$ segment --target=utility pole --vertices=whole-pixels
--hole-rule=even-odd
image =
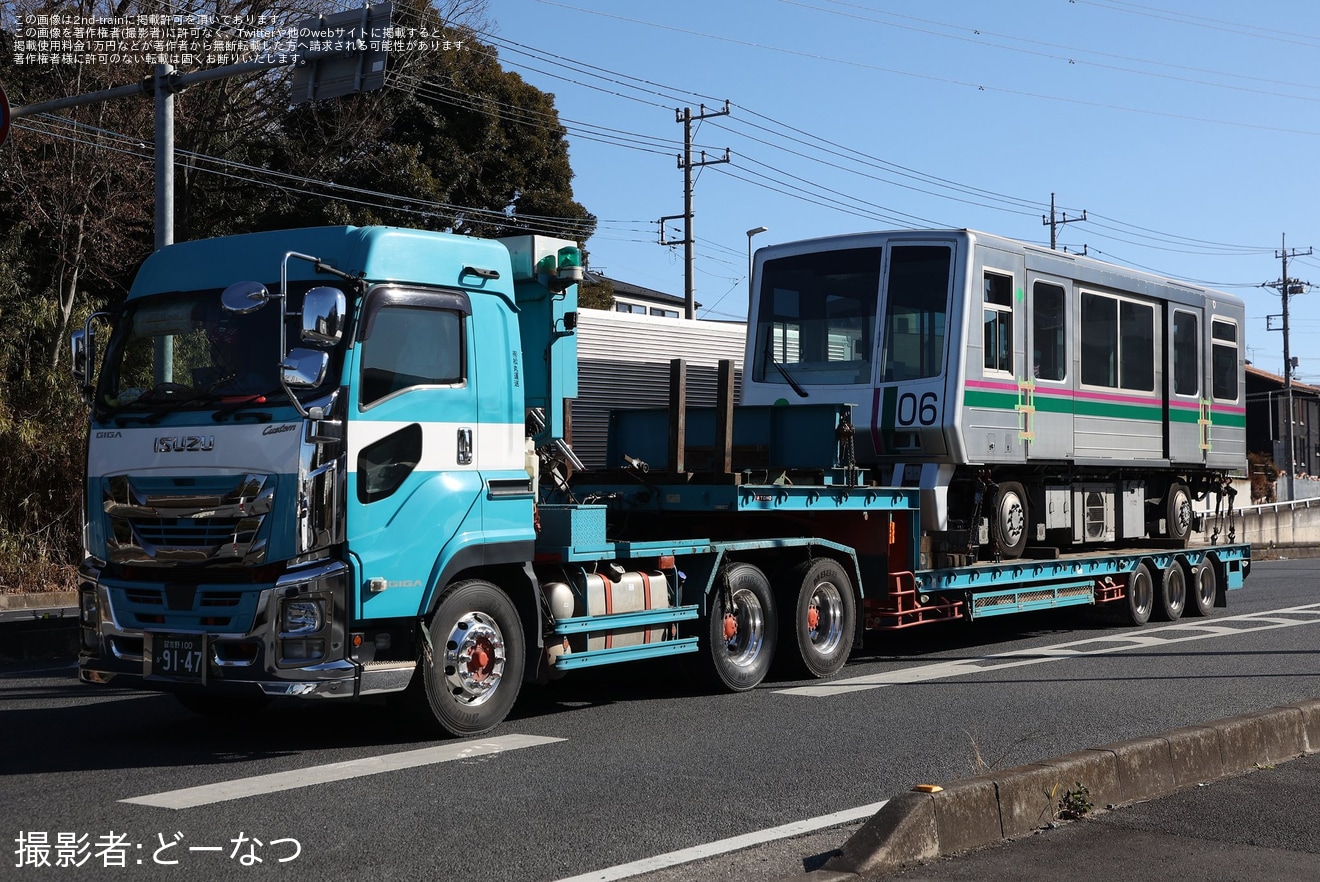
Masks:
[[[692,123],[706,118],[726,115],[730,113],[729,103],[726,99],[724,110],[708,112],[703,104],[695,115],[690,108],[676,109],[676,122],[684,124],[684,154],[678,158],[678,167],[684,171],[684,215],[661,218],[661,244],[683,244],[685,257],[685,311],[687,319],[695,319],[694,249],[695,239],[693,233],[693,190],[692,167],[730,162],[730,154],[726,147],[723,158],[707,159],[705,151],[701,151],[699,161],[692,158]],[[685,220],[684,238],[677,241],[664,239],[664,221],[680,218]]]
[[[1287,492],[1289,502],[1294,499],[1295,446],[1294,433],[1294,411],[1292,389],[1294,364],[1290,352],[1289,300],[1291,295],[1304,293],[1309,283],[1288,277],[1288,261],[1290,257],[1307,256],[1313,253],[1309,246],[1305,252],[1299,252],[1295,248],[1290,252],[1286,247],[1286,232],[1281,239],[1281,248],[1274,256],[1282,260],[1282,274],[1280,280],[1272,283],[1263,283],[1262,287],[1274,288],[1281,293],[1284,370],[1283,374],[1286,406],[1285,453],[1285,465],[1287,476]],[[1279,330],[1270,326],[1267,315],[1267,329]]]
[[[1055,213],[1055,193],[1051,192],[1050,213],[1048,219],[1043,215],[1042,224],[1050,227],[1050,250],[1057,250],[1057,228],[1068,223],[1087,220],[1087,213],[1085,208],[1081,217],[1068,218],[1065,211],[1061,219],[1057,219]]]

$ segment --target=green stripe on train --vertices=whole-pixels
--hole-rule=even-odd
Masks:
[[[1100,401],[1091,399],[1044,395],[1037,392],[1033,398],[1036,413],[1073,413],[1077,416],[1144,420],[1159,422],[1164,420],[1163,408],[1159,403],[1142,404]],[[964,406],[1004,410],[1013,410],[1026,399],[1016,393],[966,389],[964,393]],[[1230,428],[1245,428],[1245,415],[1215,411],[1212,421],[1213,425]],[[1196,424],[1200,418],[1199,411],[1175,408],[1169,411],[1170,422]]]

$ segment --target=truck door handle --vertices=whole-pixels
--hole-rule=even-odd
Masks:
[[[473,461],[472,429],[467,427],[457,429],[457,463],[460,465],[470,465]]]

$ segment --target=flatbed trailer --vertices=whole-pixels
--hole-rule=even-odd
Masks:
[[[1209,611],[1248,574],[1246,546],[1125,548],[1000,562],[995,541],[966,548],[964,567],[932,567],[925,523],[932,489],[919,481],[894,487],[857,466],[852,405],[826,402],[734,407],[734,365],[720,363],[715,407],[687,407],[684,363],[672,363],[669,408],[618,411],[611,417],[605,470],[585,471],[569,445],[565,403],[578,394],[575,289],[582,258],[575,244],[534,235],[491,242],[418,230],[338,227],[270,232],[176,244],[148,258],[118,314],[92,317],[73,340],[75,374],[90,406],[86,507],[88,554],[80,567],[81,681],[172,692],[193,711],[233,716],[275,698],[348,699],[397,694],[438,732],[467,737],[491,730],[510,712],[524,681],[542,682],[584,667],[693,654],[712,687],[733,692],[756,688],[777,662],[788,672],[823,678],[839,672],[867,629],[886,630],[1080,604],[1119,606],[1133,623]],[[94,376],[97,322],[113,319],[100,378]]]

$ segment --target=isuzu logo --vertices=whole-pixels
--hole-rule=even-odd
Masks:
[[[159,453],[210,451],[214,449],[215,443],[215,436],[162,436],[154,438],[154,452]]]

